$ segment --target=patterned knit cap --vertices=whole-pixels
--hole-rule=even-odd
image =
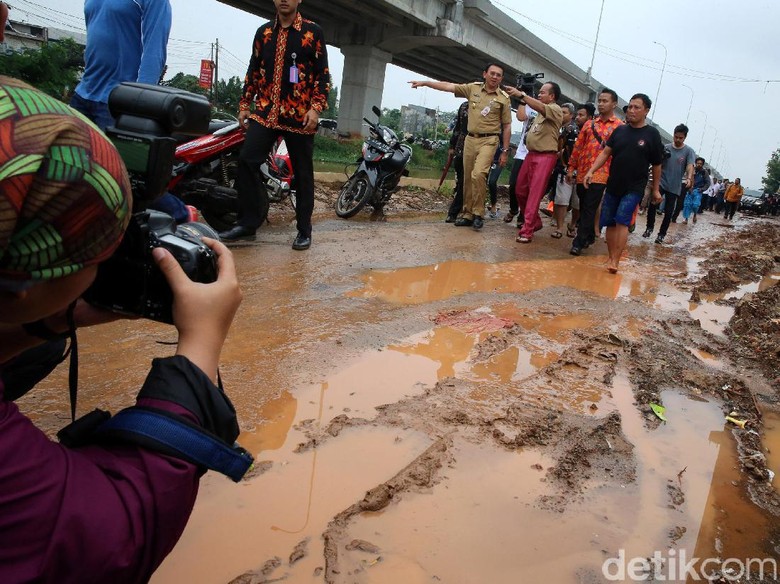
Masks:
[[[109,140],[90,122],[63,103],[15,79],[0,76],[0,284],[53,279],[70,275],[87,266],[99,263],[109,257],[118,245],[130,218],[131,190],[123,162]]]

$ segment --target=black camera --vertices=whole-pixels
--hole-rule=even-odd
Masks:
[[[516,79],[516,88],[522,91],[532,97],[536,97],[536,83],[538,79],[544,79],[544,73],[518,73]],[[525,101],[519,98],[519,102],[524,105]]]
[[[216,255],[202,240],[203,235],[218,240],[218,235],[208,226],[196,222],[177,226],[172,216],[148,208],[164,191],[171,177],[176,143],[170,134],[199,135],[206,133],[210,119],[210,105],[204,97],[176,89],[136,83],[123,83],[113,90],[109,97],[109,107],[117,123],[106,131],[126,165],[133,193],[133,214],[122,241],[112,257],[99,265],[96,280],[83,296],[89,303],[121,313],[136,315],[172,324],[172,291],[150,254],[155,247],[163,247],[170,252],[193,281],[207,283],[217,279]]]

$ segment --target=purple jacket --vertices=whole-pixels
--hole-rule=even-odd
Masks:
[[[192,464],[132,445],[90,446],[72,450],[50,440],[11,402],[1,401],[4,389],[0,379],[0,582],[7,584],[26,582],[87,583],[91,582],[132,583],[147,581],[179,539],[193,507],[202,470]],[[177,414],[191,422],[207,426],[203,419],[209,415],[186,408],[167,399],[156,399],[147,396],[192,392],[193,378],[218,397],[224,395],[203,373],[182,356],[155,360],[137,404]]]

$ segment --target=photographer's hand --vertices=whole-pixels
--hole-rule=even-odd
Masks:
[[[216,383],[218,366],[220,353],[236,311],[241,302],[242,297],[231,252],[221,243],[213,239],[203,238],[204,243],[210,247],[217,255],[218,278],[216,282],[208,284],[194,282],[188,277],[179,264],[167,250],[160,248],[153,249],[153,256],[171,287],[174,296],[173,309],[173,321],[179,333],[177,354],[186,357],[203,371]]]

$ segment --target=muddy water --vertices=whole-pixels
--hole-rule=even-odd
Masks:
[[[323,582],[314,572],[324,566],[322,534],[331,518],[415,459],[436,437],[399,426],[350,427],[311,450],[294,452],[309,427],[325,427],[336,415],[373,419],[377,406],[419,396],[438,382],[457,377],[474,383],[471,400],[488,402],[504,389],[518,398],[597,419],[619,410],[625,433],[636,450],[638,481],[623,485],[604,482],[569,503],[564,513],[544,509],[537,500],[553,490],[545,476],[555,462],[533,447],[513,452],[455,435],[452,464],[441,470],[441,481],[423,493],[407,493],[381,512],[361,514],[349,526],[349,536],[378,545],[380,554],[352,550],[343,559],[344,582],[599,582],[603,562],[625,549],[627,557],[645,556],[670,546],[669,526],[685,527],[676,547],[702,556],[716,546],[740,557],[756,551],[764,519],[742,496],[734,445],[718,405],[663,392],[669,423],[649,432],[637,411],[626,375],[618,375],[610,388],[598,383],[569,387],[552,383],[531,396],[521,383],[558,362],[577,334],[591,332],[609,320],[609,309],[592,309],[600,302],[619,310],[635,304],[669,315],[690,314],[719,336],[734,310],[709,297],[697,306],[673,285],[701,273],[700,262],[672,249],[633,242],[619,275],[605,272],[606,248],[600,241],[581,258],[568,257],[567,242],[540,236],[530,247],[511,246],[513,229],[496,221],[477,234],[411,215],[396,224],[318,222],[314,248],[305,254],[290,251],[290,226],[278,225],[260,233],[258,244],[235,247],[245,298],[223,353],[222,373],[244,430],[239,441],[254,454],[264,472],[239,486],[210,472],[205,476],[193,515],[179,544],[151,581],[155,584],[187,582],[225,583],[277,556],[283,561],[267,580],[285,577],[290,582]],[[80,411],[108,405],[113,410],[131,402],[153,356],[170,355],[171,327],[141,322],[116,324],[83,334]],[[451,310],[470,310],[513,322],[521,329],[516,341],[480,361],[473,355],[494,333],[434,324],[435,315]],[[68,418],[64,370],[26,404],[36,420],[54,430]],[[649,319],[627,312],[612,332],[635,341],[647,333]],[[704,367],[727,367],[721,356],[690,347]],[[685,501],[671,510],[667,488],[671,481],[683,492]],[[307,540],[305,557],[290,567],[288,558],[295,545]],[[770,433],[769,449],[780,454],[780,419]],[[742,288],[740,294],[770,284],[769,280]]]

